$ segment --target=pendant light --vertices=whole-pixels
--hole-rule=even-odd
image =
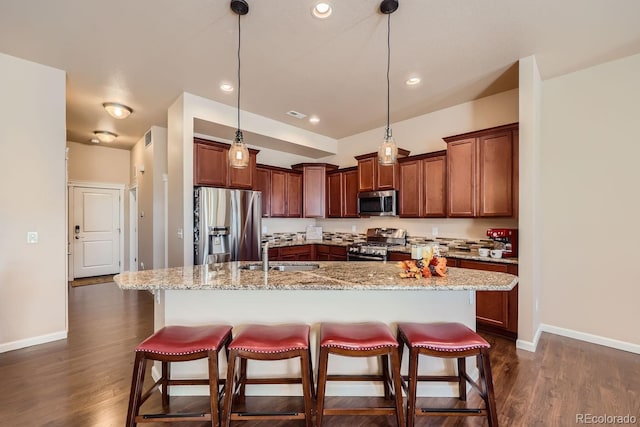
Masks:
[[[386,73],[387,85],[387,119],[384,138],[378,152],[378,160],[381,165],[392,165],[397,162],[398,148],[392,135],[390,124],[390,80],[389,76],[390,70],[390,20],[391,14],[397,10],[398,6],[398,0],[383,0],[380,5],[380,12],[388,16],[387,29],[387,69]]]
[[[240,94],[241,84],[240,80],[241,74],[240,52],[241,32],[241,26],[240,22],[241,16],[247,14],[249,10],[249,6],[245,0],[231,0],[230,5],[232,11],[238,15],[238,47],[237,51],[238,65],[237,106],[237,128],[234,140],[229,150],[229,165],[233,168],[246,168],[249,164],[249,152],[243,140],[243,135],[240,126]]]

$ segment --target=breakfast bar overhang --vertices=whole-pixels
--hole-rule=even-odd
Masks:
[[[275,324],[303,322],[311,325],[312,362],[316,361],[316,333],[321,322],[352,322],[381,321],[395,328],[396,322],[460,322],[475,330],[475,291],[509,291],[517,284],[517,277],[509,274],[456,268],[448,268],[447,276],[416,279],[402,279],[399,275],[400,270],[395,262],[314,262],[319,268],[307,271],[263,271],[260,266],[249,262],[224,263],[122,273],[115,277],[116,283],[124,290],[149,290],[155,294],[154,326],[156,330],[166,325],[197,325],[211,323],[230,324],[237,330],[250,323]],[[248,364],[249,376],[259,377],[261,373],[290,375],[300,369],[295,360]],[[326,395],[379,395],[382,391],[375,385],[346,383],[330,384]],[[295,385],[255,385],[247,388],[247,394],[260,395],[300,395],[300,387]],[[331,363],[335,373],[365,373],[367,364],[347,358],[341,358]],[[455,396],[458,388],[447,384],[430,386],[419,389],[419,395],[442,396]],[[428,373],[452,372],[454,360],[431,359],[422,364]],[[175,375],[206,375],[205,363],[189,362],[176,366]],[[186,394],[207,394],[207,389],[194,387],[186,390]],[[467,363],[471,375],[478,374],[474,363]],[[372,370],[377,365],[373,360],[368,365]],[[407,355],[405,351],[403,366],[405,372]],[[225,368],[227,360],[221,360],[221,369]],[[301,265],[283,262],[279,265]],[[175,392],[185,392],[183,387]]]

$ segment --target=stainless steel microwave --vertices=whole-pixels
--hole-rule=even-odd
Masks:
[[[358,193],[358,214],[364,216],[397,216],[397,190],[389,190],[387,191],[382,191],[364,192]]]

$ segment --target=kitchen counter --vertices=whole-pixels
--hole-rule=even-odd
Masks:
[[[497,263],[518,265],[518,258],[499,258],[483,257],[479,255],[477,249],[472,249],[469,251],[449,249],[447,252],[443,251],[442,255],[448,258],[472,260],[476,261]],[[313,241],[297,240],[292,240],[269,242],[269,247],[273,248],[277,248],[295,246],[301,246],[309,244],[320,244],[325,245],[347,247],[353,243],[353,241],[344,241],[324,240]],[[389,252],[404,253],[411,253],[411,245],[407,245],[405,246],[393,246],[389,247]]]
[[[113,279],[124,290],[148,290],[154,293],[154,326],[156,330],[166,325],[196,325],[219,323],[232,325],[235,332],[250,323],[271,324],[302,322],[311,325],[312,360],[317,360],[316,345],[320,323],[325,322],[352,322],[381,321],[393,328],[399,322],[459,322],[475,330],[476,320],[476,290],[508,291],[516,285],[517,277],[509,274],[454,268],[450,268],[446,278],[401,279],[396,262],[351,262],[321,261],[317,270],[290,272],[244,270],[239,268],[249,262],[237,262],[121,273]],[[382,386],[375,383],[334,382],[327,385],[327,396],[372,396],[383,394]],[[248,364],[248,375],[258,377],[268,374],[287,376],[299,371],[299,361],[289,360]],[[378,366],[363,362],[360,358],[338,358],[332,364],[333,374],[369,373]],[[300,385],[248,385],[247,395],[301,395]],[[429,358],[428,363],[421,364],[421,374],[437,374],[455,371],[456,359]],[[172,370],[177,377],[206,377],[207,365],[205,360],[175,365]],[[457,385],[425,383],[418,386],[418,396],[457,396]],[[171,390],[172,395],[208,395],[208,387],[191,386]],[[467,359],[467,372],[473,377],[478,376],[474,359]],[[408,362],[408,352],[404,352],[404,367]],[[224,372],[225,362],[223,357],[219,368]]]
[[[436,277],[416,279],[404,279],[399,277],[400,270],[395,262],[353,262],[319,261],[298,263],[292,262],[277,262],[278,265],[317,264],[320,268],[309,271],[270,271],[266,274],[261,270],[247,270],[240,268],[252,262],[235,262],[122,273],[115,276],[114,281],[123,289],[214,290],[405,290],[430,290],[434,291],[451,290],[474,290],[509,291],[517,284],[517,277],[509,274],[456,268],[449,268],[446,277]]]

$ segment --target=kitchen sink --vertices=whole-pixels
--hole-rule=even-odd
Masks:
[[[319,268],[319,264],[312,263],[302,264],[289,264],[273,263],[269,263],[269,271],[280,271],[284,272],[291,271],[309,271],[314,270]],[[263,263],[253,263],[240,266],[240,269],[245,270],[263,270]]]

